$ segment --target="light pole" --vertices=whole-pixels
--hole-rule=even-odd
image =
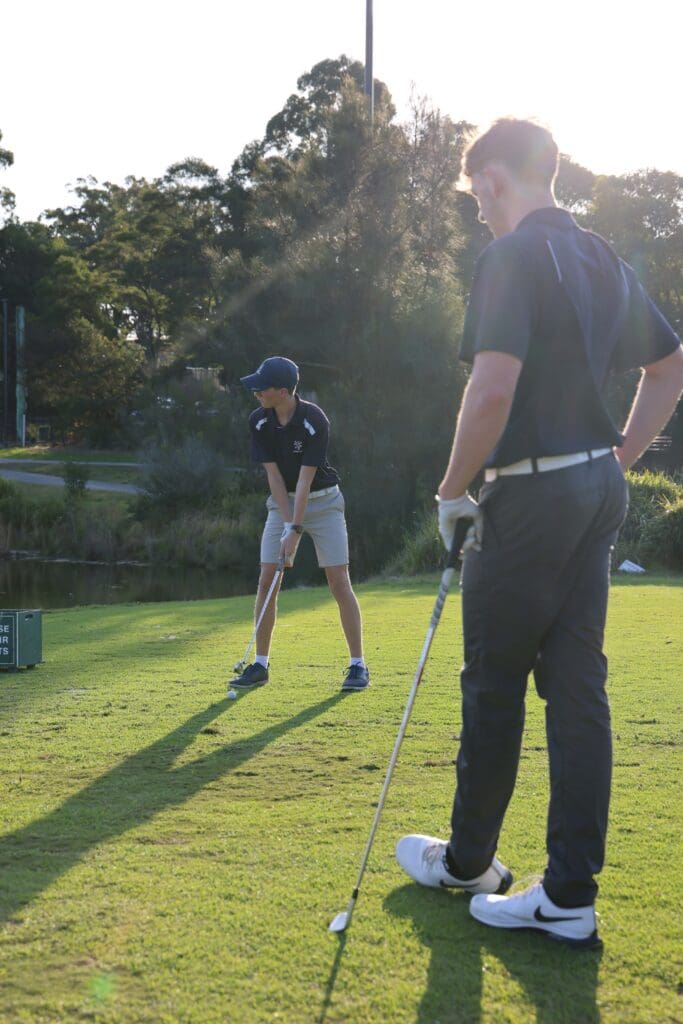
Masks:
[[[370,114],[371,125],[374,125],[374,88],[373,65],[373,0],[366,0],[366,44],[365,69],[364,92],[368,98]]]
[[[8,302],[3,297],[2,302],[3,342],[3,444],[8,445],[9,413],[8,403],[9,389],[8,360],[9,347],[8,328]]]

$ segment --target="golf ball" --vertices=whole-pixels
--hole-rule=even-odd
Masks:
[[[232,689],[230,689],[227,693],[228,700],[229,699],[236,699],[238,695],[236,691]]]

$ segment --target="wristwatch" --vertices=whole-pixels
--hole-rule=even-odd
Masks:
[[[298,524],[291,524],[291,530],[296,533],[300,535],[303,533],[303,526]]]

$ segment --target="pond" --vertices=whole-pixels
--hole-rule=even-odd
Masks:
[[[0,608],[30,608],[51,609],[85,605],[206,599],[255,593],[258,571],[256,566],[251,581],[224,570],[211,571],[207,569],[127,564],[97,564],[27,558],[0,560]]]

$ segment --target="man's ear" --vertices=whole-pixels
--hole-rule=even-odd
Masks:
[[[491,193],[495,199],[499,198],[501,194],[505,189],[507,184],[507,175],[505,167],[500,162],[491,162],[483,169],[482,173],[485,177]]]

